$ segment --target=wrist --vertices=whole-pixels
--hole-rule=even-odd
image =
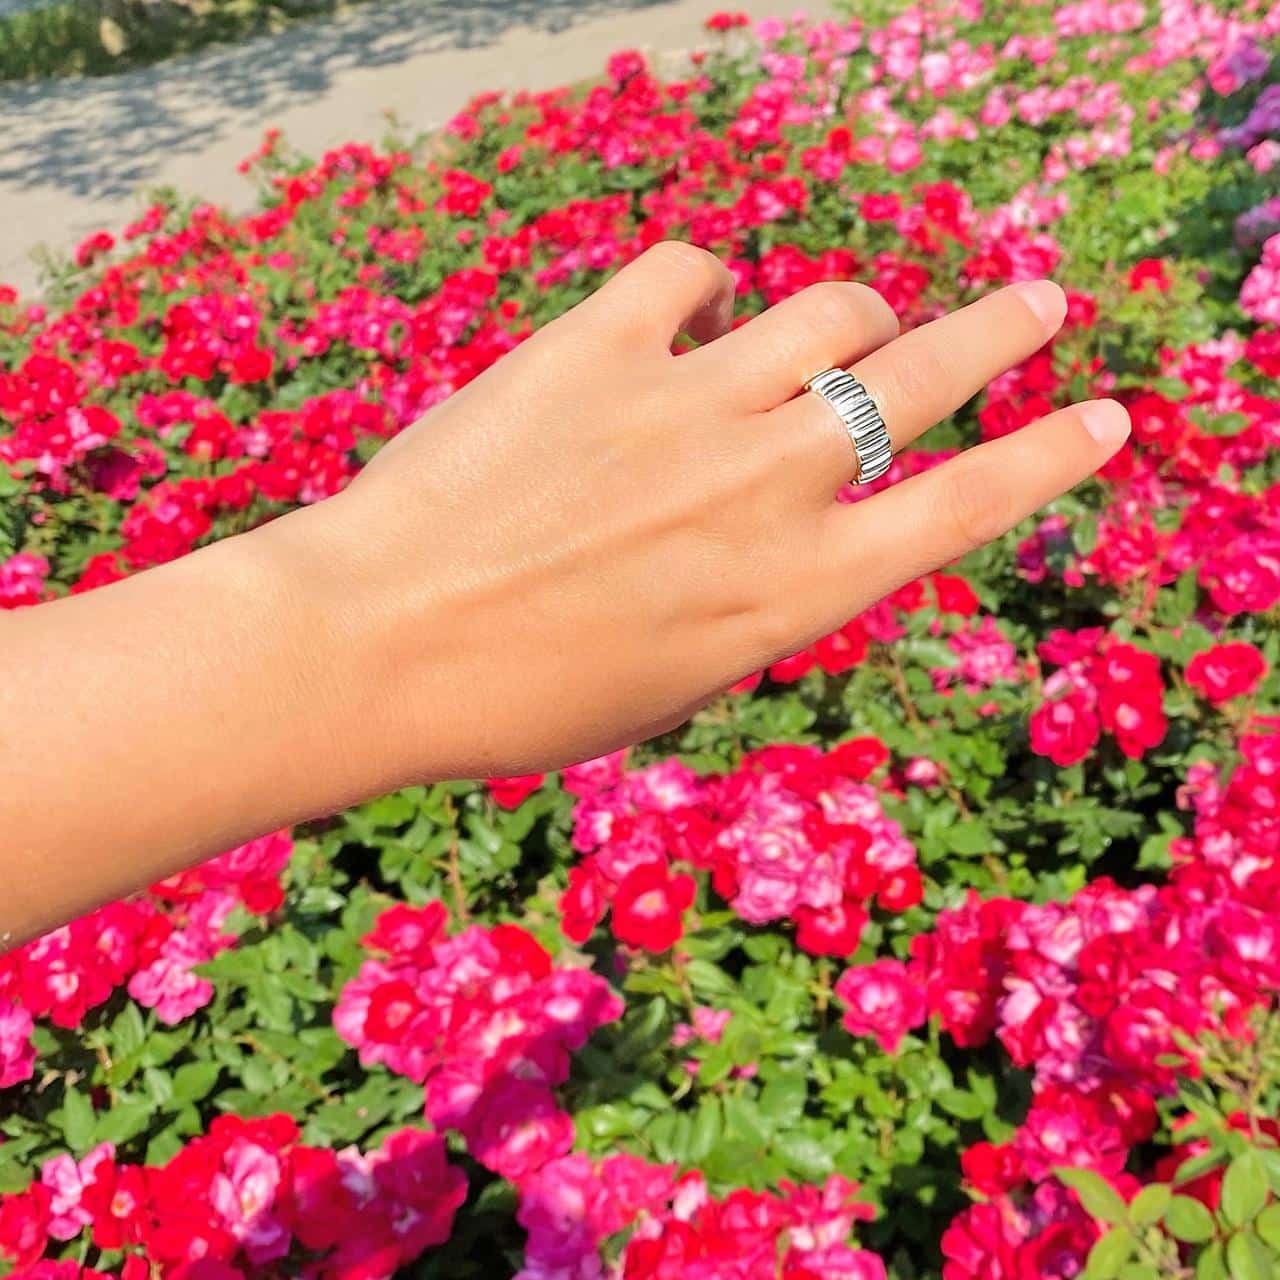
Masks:
[[[249,562],[248,577],[260,583],[268,601],[274,663],[289,668],[278,677],[296,703],[292,716],[306,740],[297,744],[307,763],[306,776],[316,781],[312,817],[413,782],[449,775],[451,762],[426,746],[449,741],[452,730],[433,722],[429,730],[417,708],[429,699],[433,718],[446,716],[448,704],[444,696],[432,696],[422,687],[434,678],[445,677],[446,611],[425,598],[433,585],[420,569],[411,575],[368,528],[368,512],[343,494],[292,512],[224,545]]]

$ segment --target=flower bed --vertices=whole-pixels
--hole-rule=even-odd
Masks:
[[[376,448],[658,238],[706,243],[733,266],[744,317],[818,279],[867,279],[913,325],[1008,281],[1052,274],[1070,288],[1063,334],[898,461],[886,484],[1085,394],[1113,394],[1130,406],[1134,441],[1100,476],[1000,543],[900,591],[809,649],[746,681],[674,734],[555,775],[414,787],[298,830],[269,835],[0,959],[0,1254],[26,1275],[148,1277],[517,1275],[526,1280],[674,1277],[867,1280],[1269,1276],[1280,1262],[1280,680],[1280,453],[1280,78],[1272,58],[1280,20],[1262,7],[1087,2],[996,10],[941,1],[829,25],[763,24],[756,43],[728,13],[710,23],[718,48],[670,83],[624,52],[594,88],[472,103],[424,152],[347,146],[309,165],[269,135],[252,161],[264,198],[252,216],[156,205],[122,234],[87,239],[45,308],[0,301],[0,603],[11,609],[98,587],[340,489]]]

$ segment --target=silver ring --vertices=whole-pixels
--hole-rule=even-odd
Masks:
[[[862,384],[846,370],[831,367],[804,382],[804,389],[820,395],[833,408],[848,432],[859,464],[854,483],[865,484],[881,478],[889,469],[892,459],[892,443],[884,420],[875,402]]]

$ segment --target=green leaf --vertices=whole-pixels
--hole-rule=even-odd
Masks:
[[[960,1119],[971,1120],[979,1119],[990,1109],[988,1105],[968,1091],[959,1089],[946,1089],[938,1092],[936,1098],[937,1104],[950,1114]]]
[[[129,1102],[117,1102],[99,1118],[95,1136],[97,1141],[106,1141],[121,1144],[140,1133],[146,1128],[154,1111],[154,1104],[149,1099]]]
[[[1188,1196],[1174,1195],[1170,1201],[1164,1216],[1165,1225],[1170,1234],[1179,1240],[1188,1243],[1202,1243],[1213,1238],[1216,1232],[1215,1220],[1212,1214],[1200,1201]]]
[[[1084,1274],[1084,1280],[1113,1280],[1132,1255],[1136,1242],[1130,1230],[1124,1226],[1116,1226],[1097,1240],[1089,1253]]]
[[[1221,1243],[1213,1240],[1201,1253],[1197,1260],[1196,1273],[1196,1280],[1226,1280],[1227,1274],[1224,1249]]]
[[[790,1127],[799,1121],[804,1111],[807,1092],[807,1083],[804,1076],[797,1072],[789,1072],[775,1077],[768,1082],[761,1092],[759,1100],[760,1111],[776,1129]]]
[[[756,1150],[764,1148],[768,1140],[757,1106],[745,1097],[726,1097],[724,1101],[725,1121],[725,1130],[736,1139]]]
[[[646,1136],[661,1159],[687,1163],[689,1146],[692,1134],[692,1122],[687,1112],[668,1111],[655,1119],[646,1131]]]
[[[1099,533],[1097,512],[1087,511],[1076,519],[1071,529],[1072,540],[1077,550],[1084,555],[1088,555],[1097,547]]]
[[[1280,1197],[1280,1150],[1274,1149],[1265,1149],[1260,1154],[1267,1172],[1273,1194]]]
[[[694,1116],[690,1135],[688,1157],[695,1164],[703,1162],[718,1143],[723,1128],[722,1124],[720,1103],[717,1097],[704,1098]]]
[[[1223,1179],[1221,1197],[1221,1208],[1228,1222],[1235,1226],[1240,1226],[1252,1220],[1260,1211],[1266,1202],[1268,1194],[1268,1182],[1265,1169],[1257,1152],[1253,1150],[1247,1150],[1235,1158],[1228,1167]]]
[[[953,825],[946,832],[946,841],[952,851],[964,855],[981,855],[991,851],[994,841],[992,834],[985,824],[975,819],[967,819]]]
[[[781,1134],[775,1139],[774,1148],[786,1161],[792,1170],[808,1181],[821,1181],[835,1169],[832,1156],[816,1138],[800,1133]]]
[[[1123,1200],[1106,1179],[1092,1170],[1059,1166],[1054,1172],[1060,1180],[1075,1191],[1082,1205],[1091,1216],[1100,1221],[1115,1225],[1125,1222],[1127,1217],[1127,1209]]]
[[[1118,1280],[1163,1280],[1153,1264],[1140,1261],[1134,1261],[1125,1265],[1119,1274]]]
[[[211,1062],[194,1062],[183,1065],[175,1071],[172,1078],[172,1101],[176,1104],[183,1104],[196,1101],[206,1096],[212,1089],[221,1071],[221,1065]]]
[[[1159,1220],[1164,1214],[1172,1199],[1172,1192],[1168,1185],[1163,1183],[1154,1183],[1145,1187],[1134,1197],[1129,1206],[1129,1218],[1135,1226],[1140,1227],[1149,1225]]]
[[[82,1153],[92,1145],[96,1126],[95,1114],[91,1103],[87,1097],[72,1087],[67,1087],[62,1108],[62,1131],[73,1153]]]
[[[145,1025],[141,1012],[136,1004],[129,1002],[111,1024],[111,1041],[113,1056],[122,1057],[134,1052],[142,1046],[146,1037]]]
[[[244,1087],[254,1093],[265,1094],[276,1088],[277,1082],[274,1070],[269,1062],[258,1056],[245,1057],[242,1069],[241,1076]]]
[[[1280,1204],[1272,1203],[1259,1214],[1254,1226],[1258,1236],[1270,1247],[1280,1253]]]
[[[1273,1272],[1264,1250],[1252,1234],[1241,1232],[1233,1236],[1227,1244],[1226,1255],[1229,1274],[1232,1280],[1272,1280]]]
[[[1137,868],[1143,870],[1168,870],[1172,865],[1170,847],[1174,837],[1168,834],[1156,834],[1145,839],[1140,847]]]

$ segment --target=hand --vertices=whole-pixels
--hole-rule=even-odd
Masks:
[[[827,367],[849,364],[880,406],[897,451],[1049,339],[1064,320],[1065,298],[1049,281],[1016,285],[902,337],[890,307],[871,288],[843,282],[815,285],[730,333],[733,277],[710,253],[669,242],[654,248],[393,442],[340,497],[274,525],[303,564],[323,545],[328,617],[342,619],[341,648],[368,665],[360,705],[369,708],[378,743],[365,746],[380,789],[415,779],[524,773],[580,760],[672,727],[730,683],[830,632],[888,592],[992,539],[1106,462],[1128,435],[1127,414],[1114,401],[1075,406],[852,506],[833,500],[857,467],[850,437],[831,408],[815,394],[797,394],[805,378]],[[704,343],[676,358],[669,348],[681,330]]]
[[[268,831],[419,780],[526,773],[587,758],[675,725],[723,687],[833,630],[889,591],[996,536],[1101,465],[1127,436],[1126,412],[1107,401],[1067,409],[851,506],[833,500],[857,466],[849,435],[825,400],[798,391],[807,376],[851,362],[901,448],[1055,333],[1065,313],[1062,291],[1048,282],[1016,285],[900,338],[890,308],[859,284],[818,284],[729,333],[733,278],[708,252],[672,243],[651,250],[386,447],[345,493],[121,583],[4,617],[0,648],[12,672],[47,675],[0,682],[0,830],[0,943],[12,942]],[[675,358],[669,345],[682,329],[705,345]]]

